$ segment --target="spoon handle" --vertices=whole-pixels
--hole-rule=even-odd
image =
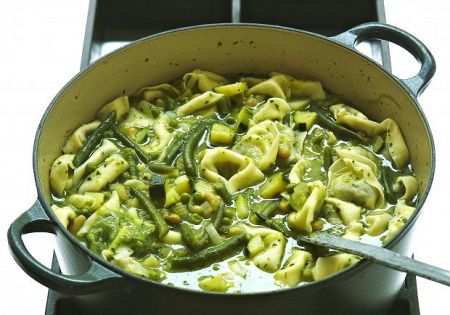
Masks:
[[[369,260],[396,270],[416,275],[445,285],[450,286],[450,271],[436,267],[399,254],[388,249],[355,241],[345,239],[328,234],[323,233],[313,237],[307,236],[300,236],[297,241],[301,242],[321,246],[357,255],[365,258]]]

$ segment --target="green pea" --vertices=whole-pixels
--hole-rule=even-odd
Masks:
[[[194,224],[199,224],[201,223],[203,219],[202,216],[196,213],[193,213],[190,218],[190,222]]]
[[[223,217],[222,224],[225,225],[231,225],[233,222],[233,220],[227,217],[225,217],[224,219]]]
[[[91,163],[87,163],[85,168],[85,172],[88,174],[89,174],[95,171],[96,170],[96,166],[95,165]]]
[[[180,201],[184,204],[188,204],[190,202],[191,196],[187,193],[182,193],[180,197]]]
[[[199,192],[195,192],[193,196],[194,203],[199,204],[201,204],[204,200],[204,195]]]
[[[160,115],[161,111],[162,110],[158,107],[154,106],[152,106],[151,111],[153,117],[158,117]]]
[[[173,119],[169,121],[169,126],[173,128],[177,128],[179,124],[177,120]]]
[[[224,213],[226,217],[231,218],[233,218],[235,213],[236,212],[232,209],[230,208],[226,208]]]
[[[255,213],[251,213],[249,217],[249,221],[253,224],[258,225],[260,223],[260,219]]]

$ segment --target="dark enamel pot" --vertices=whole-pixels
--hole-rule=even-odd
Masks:
[[[358,26],[333,38],[293,29],[263,25],[241,24],[208,25],[177,30],[159,34],[134,42],[102,58],[74,77],[53,100],[43,116],[35,138],[33,164],[38,197],[37,202],[13,223],[8,232],[9,245],[13,256],[26,273],[42,284],[54,290],[73,295],[77,307],[84,313],[99,313],[170,314],[175,313],[194,314],[262,314],[275,312],[282,314],[386,314],[404,282],[405,274],[363,260],[358,264],[325,279],[295,288],[254,294],[213,294],[172,287],[136,277],[117,268],[93,254],[71,235],[60,223],[50,208],[49,169],[70,132],[83,123],[93,120],[99,107],[124,93],[132,93],[139,87],[164,82],[177,77],[195,68],[200,68],[223,74],[244,72],[265,74],[275,70],[299,77],[320,80],[327,89],[353,102],[360,110],[379,121],[389,117],[397,121],[408,145],[420,187],[420,202],[416,212],[398,235],[386,247],[405,255],[411,255],[415,225],[431,185],[434,171],[435,153],[430,129],[416,98],[429,82],[435,71],[435,62],[430,52],[418,39],[400,29],[384,24],[371,23]],[[410,79],[400,80],[354,49],[355,45],[361,41],[374,38],[388,40],[405,48],[421,62],[421,68],[418,74]],[[55,233],[57,240],[56,253],[64,275],[55,272],[42,265],[27,251],[21,235],[33,232]]]

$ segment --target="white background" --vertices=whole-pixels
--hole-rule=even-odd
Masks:
[[[26,0],[10,1],[0,0],[0,182],[0,194],[2,201],[0,212],[0,302],[2,314],[44,314],[47,289],[30,278],[15,264],[8,251],[6,240],[6,231],[10,223],[21,213],[30,207],[36,199],[31,160],[34,135],[41,116],[52,98],[58,91],[79,69],[88,4],[87,0],[72,1],[66,0]],[[429,87],[420,98],[421,103],[434,133],[437,156],[437,168],[433,186],[419,221],[419,231],[415,244],[415,254],[417,259],[450,269],[450,207],[449,203],[450,185],[450,109],[449,98],[450,80],[449,41],[450,37],[449,2],[442,0],[415,1],[401,0],[386,0],[387,21],[408,31],[423,41],[433,53],[437,62],[437,72]],[[424,280],[418,279],[421,314],[450,314],[450,288]],[[53,241],[51,236],[33,234],[25,239],[32,252],[43,262],[50,264]],[[399,49],[392,49],[393,72],[404,77],[412,75],[417,68],[414,60]]]

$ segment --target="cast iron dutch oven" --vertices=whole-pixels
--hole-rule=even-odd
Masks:
[[[405,274],[365,261],[325,279],[295,288],[270,292],[246,294],[219,294],[199,292],[160,284],[128,274],[96,256],[72,236],[60,223],[50,208],[49,169],[71,131],[83,123],[93,120],[99,107],[124,93],[129,94],[141,87],[168,81],[196,68],[200,68],[223,74],[244,73],[266,74],[272,71],[284,72],[298,77],[318,79],[331,91],[351,101],[365,113],[379,121],[389,117],[395,119],[400,126],[411,153],[412,161],[420,186],[420,201],[416,212],[403,229],[386,247],[405,255],[411,255],[414,225],[430,188],[434,171],[434,147],[430,129],[416,98],[427,85],[435,70],[435,62],[429,50],[415,37],[393,26],[369,22],[332,38],[288,28],[249,24],[229,24],[209,25],[170,31],[139,40],[99,60],[73,78],[52,101],[41,120],[35,139],[33,158],[34,173],[38,194],[38,201],[12,224],[8,232],[8,239],[12,254],[23,270],[40,283],[54,290],[72,295],[77,306],[82,313],[185,314],[263,314],[267,313],[292,314],[386,314],[404,282]],[[409,79],[401,80],[383,70],[380,66],[355,50],[356,43],[373,38],[388,40],[403,47],[420,61],[421,69],[417,75]],[[57,242],[56,254],[64,275],[46,268],[29,253],[22,240],[22,235],[30,232],[47,232],[56,234]]]

